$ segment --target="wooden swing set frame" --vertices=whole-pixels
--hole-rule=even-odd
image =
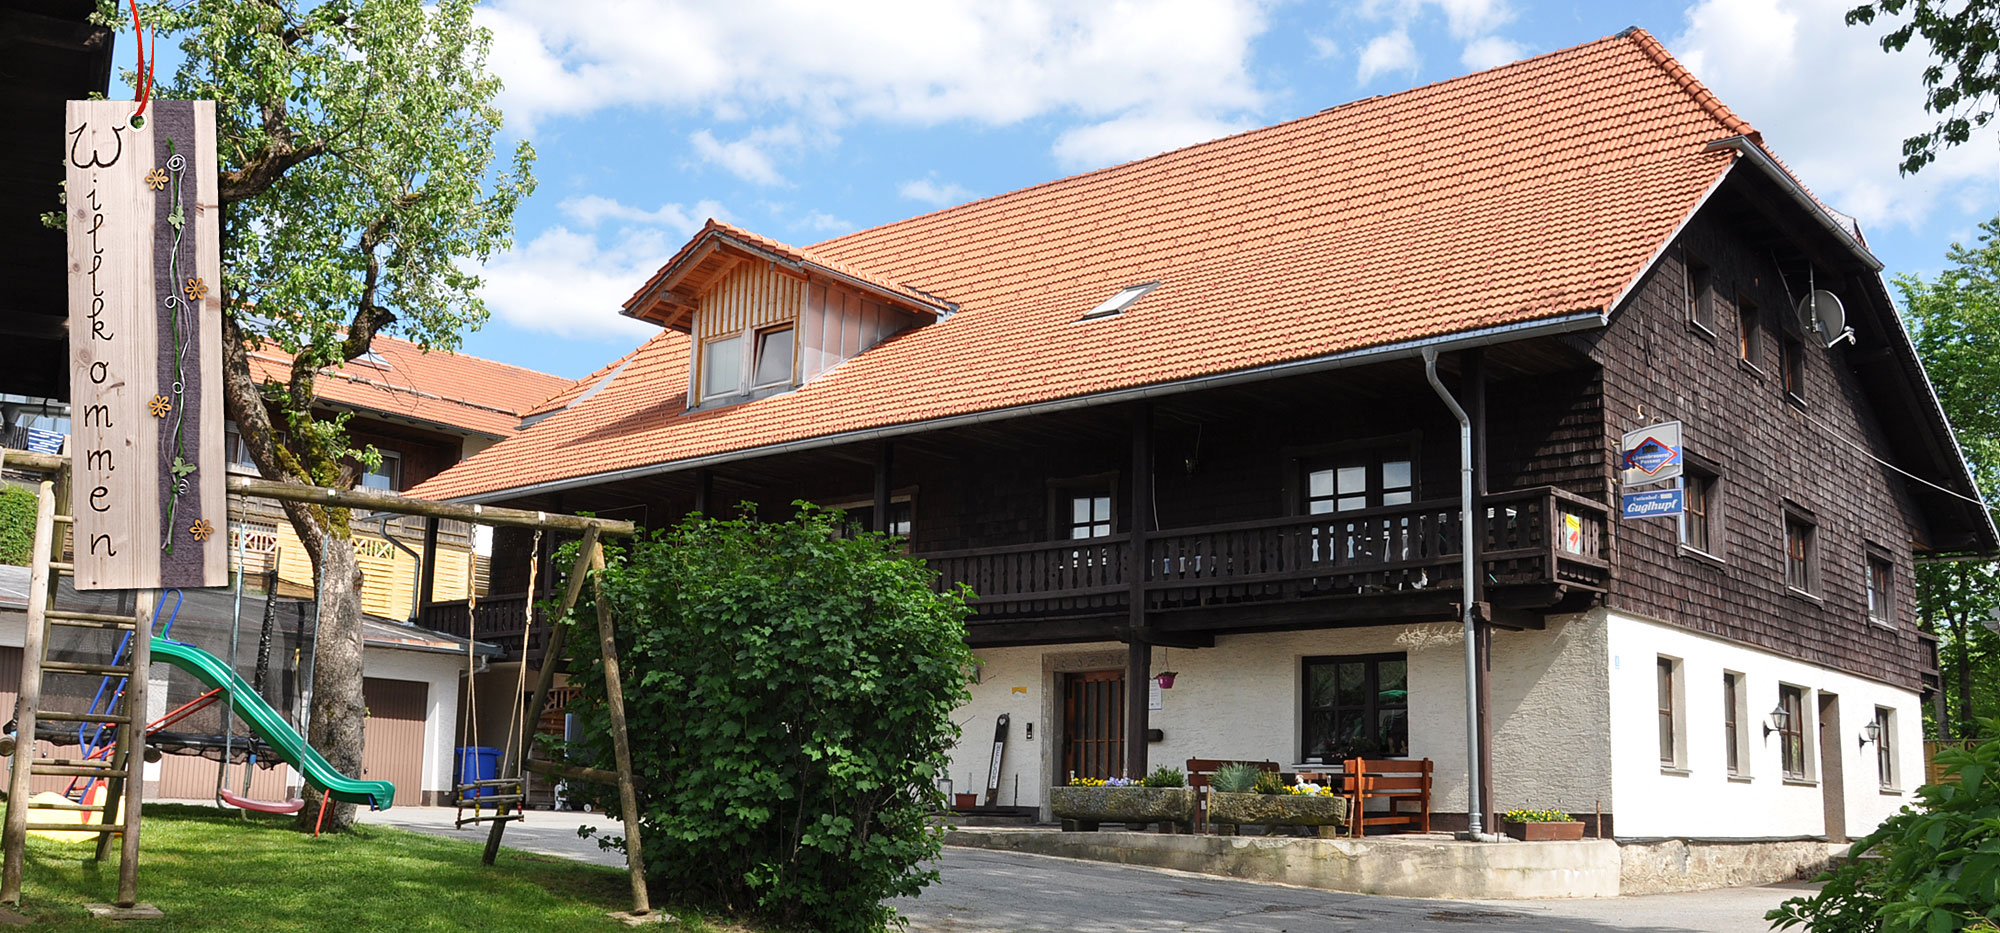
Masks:
[[[580,544],[556,618],[567,615],[581,594],[584,581],[606,567],[601,544],[604,537],[632,537],[639,529],[630,521],[415,499],[380,490],[318,487],[231,475],[226,484],[230,495],[462,521],[490,526],[581,533]],[[640,828],[614,625],[608,604],[601,598],[596,601],[597,626],[612,733],[615,771],[574,767],[562,763],[533,760],[533,722],[545,704],[563,647],[564,628],[553,626],[532,698],[524,709],[530,724],[510,731],[498,773],[518,775],[524,771],[618,787],[633,905],[629,917],[650,919],[653,914],[646,886]],[[67,472],[69,457],[13,450],[0,450],[0,463],[55,476]],[[121,902],[129,904],[136,893],[137,806],[130,807],[126,858],[121,859]],[[493,865],[502,842],[510,801],[502,801],[489,833],[482,862]],[[18,861],[10,845],[8,868],[17,873]]]

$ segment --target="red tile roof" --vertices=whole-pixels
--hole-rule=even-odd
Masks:
[[[508,438],[518,433],[521,417],[553,395],[568,390],[573,383],[564,378],[482,358],[443,352],[425,353],[414,344],[394,337],[376,336],[371,345],[374,356],[387,366],[378,366],[364,358],[330,370],[322,370],[314,385],[319,399],[332,404],[423,421],[484,435]],[[288,380],[292,355],[268,344],[251,353],[252,376],[259,380]]]
[[[505,491],[833,435],[1083,396],[1448,335],[1609,310],[1722,176],[1734,156],[1707,144],[1754,133],[1640,29],[1614,37],[1406,92],[1351,103],[1296,120],[850,234],[812,247],[811,254],[958,305],[958,314],[890,340],[790,393],[721,409],[685,412],[687,337],[665,332],[640,347],[601,392],[411,490],[417,496],[503,498]],[[1078,317],[1129,284],[1163,283],[1120,315],[1080,324]]]

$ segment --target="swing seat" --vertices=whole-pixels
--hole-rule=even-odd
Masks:
[[[303,799],[295,798],[281,802],[275,801],[260,801],[240,796],[224,788],[220,793],[220,798],[226,803],[237,808],[250,811],[275,814],[294,814],[300,811],[304,805]]]

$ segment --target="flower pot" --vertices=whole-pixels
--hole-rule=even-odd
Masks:
[[[1051,808],[1067,830],[1095,831],[1102,822],[1134,824],[1160,823],[1162,832],[1172,833],[1184,828],[1191,830],[1195,807],[1195,797],[1193,788],[1156,788],[1136,786],[1065,786],[1050,789]]]
[[[1321,836],[1335,835],[1347,821],[1349,801],[1342,796],[1313,796],[1282,794],[1232,793],[1212,791],[1208,797],[1207,822],[1228,828],[1232,833],[1238,825],[1251,824],[1267,826],[1306,826],[1319,828]]]
[[[1526,822],[1503,821],[1504,833],[1515,839],[1526,842],[1581,840],[1584,825],[1581,821],[1559,822]]]
[[[954,803],[954,809],[963,811],[975,809],[978,805],[978,795],[974,793],[955,793],[953,797]]]

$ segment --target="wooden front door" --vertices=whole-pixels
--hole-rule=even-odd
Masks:
[[[1125,673],[1122,669],[1065,674],[1063,735],[1063,780],[1075,777],[1107,778],[1124,775]]]

